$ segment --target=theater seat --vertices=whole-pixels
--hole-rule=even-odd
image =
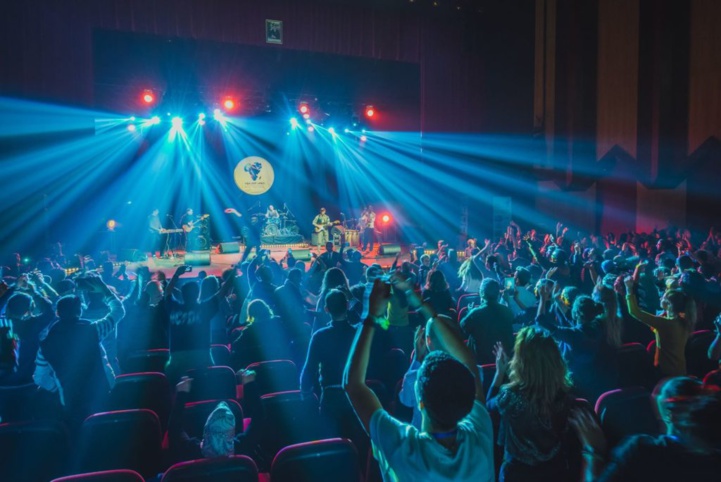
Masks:
[[[81,426],[77,448],[77,462],[74,469],[77,473],[119,469],[129,469],[137,471],[145,477],[156,475],[159,466],[161,451],[161,432],[159,420],[155,412],[145,409],[106,412],[92,415],[85,420]]]
[[[294,444],[328,438],[335,436],[325,419],[320,416],[317,399],[314,395],[310,397],[302,397],[300,390],[270,394],[261,397],[263,415],[250,429],[257,437],[263,460],[270,462],[282,448]],[[261,467],[261,469],[268,469],[271,467]]]
[[[625,437],[636,434],[649,434],[654,435],[658,434],[658,423],[655,417],[651,401],[651,393],[643,387],[629,387],[610,391],[601,395],[596,402],[595,410],[600,419],[601,425],[611,448]]]
[[[231,352],[227,345],[219,344],[213,344],[210,348],[211,358],[215,366],[230,366],[231,360]]]
[[[136,472],[131,470],[112,470],[108,471],[104,471],[81,474],[73,475],[55,479],[51,482],[144,482],[144,478]]]
[[[163,373],[170,356],[168,349],[154,349],[142,351],[134,352],[125,359],[122,364],[122,369],[124,373],[157,372]]]
[[[190,401],[236,399],[236,379],[235,374],[232,369],[226,366],[212,366],[202,369],[190,370],[185,374],[193,380],[193,385],[190,394]]]
[[[351,441],[345,439],[335,438],[292,445],[284,448],[277,454],[272,463],[270,477],[272,482],[320,482],[324,481],[343,482],[359,482],[361,477],[358,453]]]
[[[256,384],[261,396],[272,393],[297,390],[299,389],[299,375],[295,363],[289,360],[274,360],[270,361],[257,362],[249,365],[246,369],[256,371]]]
[[[687,366],[687,371],[688,375],[702,378],[710,371],[718,368],[718,363],[709,359],[707,355],[709,347],[716,335],[711,331],[707,330],[700,330],[693,333],[688,340],[685,349],[685,355]]]
[[[618,383],[618,387],[622,388],[638,386],[648,386],[652,381],[653,360],[644,346],[639,343],[627,343],[618,348],[617,355],[618,370],[619,376]]]
[[[56,421],[44,420],[28,422],[0,424],[0,480],[7,482],[45,481],[65,474],[69,455],[70,445],[69,439],[65,426]]]
[[[207,400],[205,401],[187,403],[184,410],[183,427],[184,431],[191,437],[202,438],[205,424],[209,415],[217,406],[222,400]],[[236,433],[242,433],[244,428],[243,422],[244,418],[243,410],[239,403],[233,399],[224,400],[234,414],[236,421]]]
[[[161,424],[161,429],[164,433],[167,426],[171,406],[170,389],[166,376],[162,373],[134,373],[117,376],[115,380],[115,384],[110,393],[107,410],[112,411],[132,409],[147,409],[153,411],[158,417]]]
[[[236,456],[208,459],[203,459],[178,463],[169,468],[163,475],[161,482],[258,482],[258,470],[252,459],[246,456],[234,455]]]

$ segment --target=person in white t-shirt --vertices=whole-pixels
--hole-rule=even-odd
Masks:
[[[518,267],[515,272],[514,279],[514,288],[504,290],[504,297],[516,318],[524,316],[531,310],[536,308],[538,303],[534,293],[529,289],[531,280],[531,274],[529,270],[524,267]]]
[[[446,319],[436,316],[428,305],[423,305],[409,283],[395,274],[392,280],[395,290],[405,291],[411,306],[416,307],[429,319],[426,330],[437,337],[439,346],[445,352],[437,351],[427,354],[418,373],[416,391],[422,416],[422,430],[397,420],[385,411],[374,393],[365,382],[372,340],[377,325],[390,297],[390,285],[376,279],[369,298],[368,315],[355,337],[344,376],[344,387],[358,417],[370,435],[374,456],[378,462],[385,482],[430,480],[437,481],[493,481],[495,477],[493,455],[493,432],[490,418],[484,404],[485,400],[479,372],[472,353],[455,333]]]

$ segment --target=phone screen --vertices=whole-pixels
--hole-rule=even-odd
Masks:
[[[515,281],[513,277],[506,277],[505,280],[505,289],[510,290],[514,289],[515,285]]]

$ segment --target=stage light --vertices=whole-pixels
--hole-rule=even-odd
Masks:
[[[173,117],[172,122],[172,127],[177,130],[177,129],[181,129],[183,124],[183,119],[180,117]]]
[[[142,101],[146,104],[150,105],[150,104],[154,103],[155,99],[155,96],[152,90],[147,89],[143,91],[142,96]]]
[[[150,124],[155,125],[160,124],[161,120],[159,116],[153,116],[150,120]]]
[[[128,120],[132,122],[136,120],[136,117],[135,116],[131,116]]]
[[[360,136],[360,141],[362,142],[366,142],[367,140],[367,136],[363,135]]]
[[[388,214],[383,214],[381,218],[381,219],[384,224],[388,224],[391,220],[392,219],[390,215]]]
[[[127,130],[131,132],[135,132],[136,130],[136,126],[134,124],[130,124],[127,126]]]
[[[303,117],[307,122],[310,118],[310,114],[309,113],[305,113],[304,115],[303,113]]]
[[[290,124],[293,130],[299,127],[299,123],[297,118],[293,117],[290,120]]]
[[[198,123],[200,126],[204,126],[206,123],[206,121],[202,119],[201,118],[198,122]]]
[[[108,230],[113,231],[117,226],[117,224],[115,220],[111,219],[107,221],[106,226]]]
[[[223,102],[223,106],[226,111],[231,111],[235,109],[236,105],[236,103],[234,99],[230,98],[226,98]]]
[[[299,106],[299,112],[302,114],[308,114],[310,113],[310,109],[308,104],[306,102],[302,102]]]
[[[348,134],[349,132],[350,134],[350,130],[349,128],[345,128],[344,131],[344,133]]]
[[[365,113],[366,117],[371,118],[375,115],[375,110],[373,106],[370,105],[365,107]]]
[[[198,119],[200,120],[204,120],[206,118],[206,114],[205,113],[201,113],[198,115]]]
[[[311,124],[310,127],[309,125],[307,129],[309,133],[310,131],[311,133],[314,132],[315,129],[314,128]]]
[[[329,129],[328,127],[328,131],[331,135],[335,136],[336,134],[335,128],[334,127],[330,127]]]

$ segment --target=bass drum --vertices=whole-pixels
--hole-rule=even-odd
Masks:
[[[263,236],[266,237],[278,236],[279,234],[279,229],[277,225],[275,224],[271,224],[269,223],[264,227],[263,232]]]
[[[209,250],[210,248],[208,240],[205,236],[198,236],[191,240],[191,249],[197,251],[202,251]]]

